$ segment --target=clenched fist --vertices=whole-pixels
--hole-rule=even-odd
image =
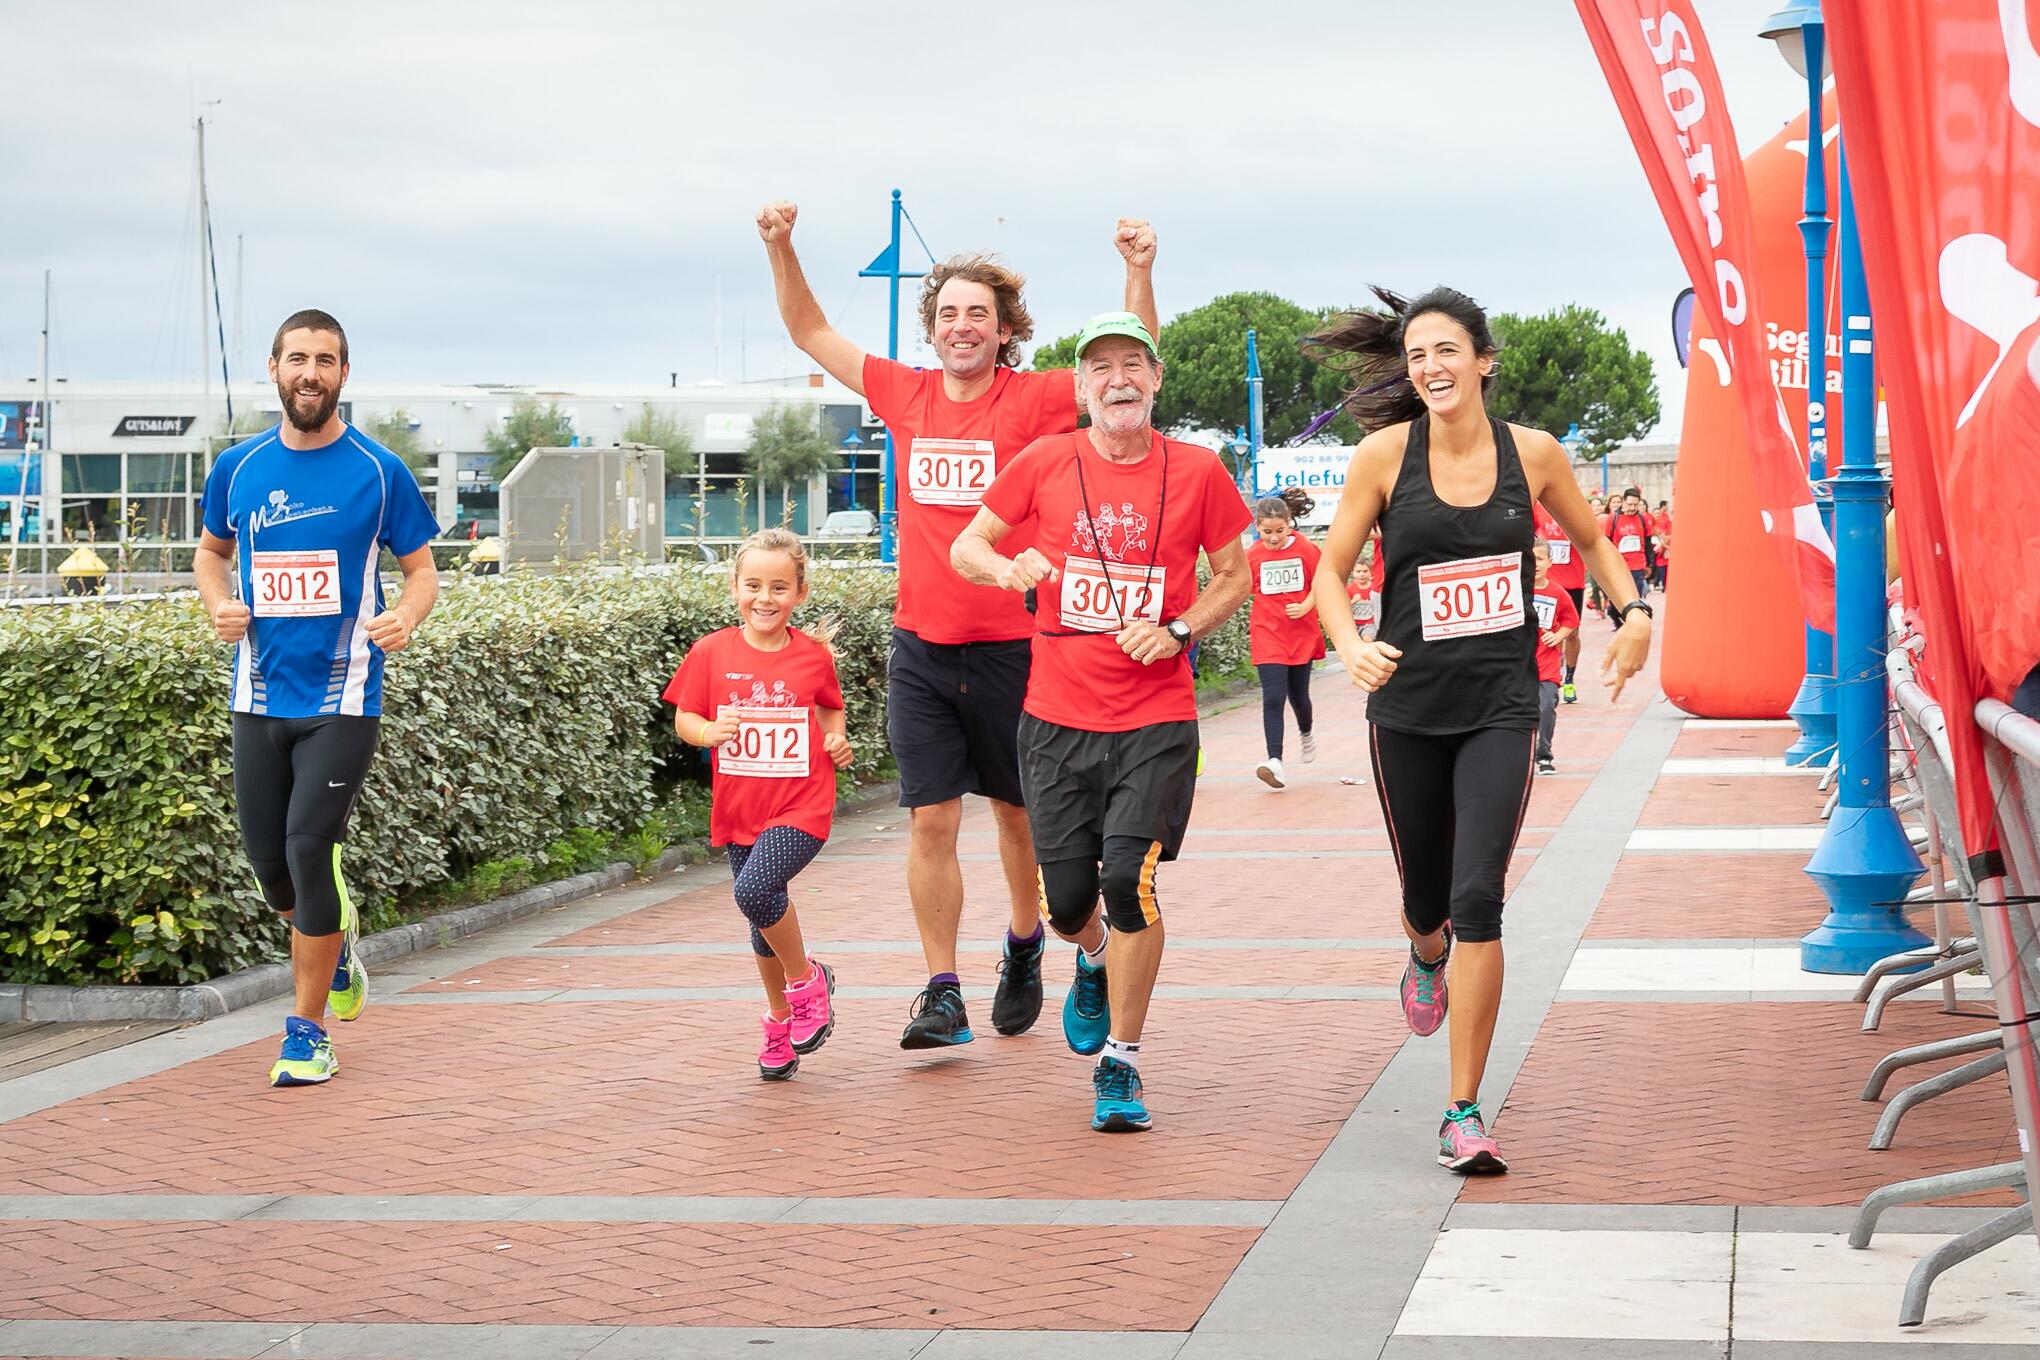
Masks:
[[[1028,548],[1001,568],[998,584],[1000,588],[1023,593],[1044,581],[1054,579],[1058,574],[1057,570],[1042,553],[1033,548]]]
[[[1114,240],[1116,248],[1129,265],[1138,268],[1148,268],[1153,265],[1157,247],[1155,230],[1145,220],[1122,218],[1118,220]]]
[[[228,643],[238,643],[246,636],[251,616],[248,606],[238,600],[229,598],[221,601],[212,614],[212,622],[219,640]]]
[[[778,244],[788,240],[797,216],[797,205],[788,201],[775,201],[760,209],[756,221],[761,238],[768,245]]]

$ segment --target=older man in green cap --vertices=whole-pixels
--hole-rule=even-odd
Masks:
[[[1241,538],[1252,518],[1229,474],[1211,449],[1164,438],[1151,423],[1164,368],[1151,332],[1130,312],[1094,316],[1078,337],[1076,368],[1079,399],[1091,418],[1088,429],[1038,439],[1000,471],[950,554],[957,570],[972,583],[1037,594],[1032,666],[1018,736],[1044,915],[1060,936],[1081,941],[1075,980],[1064,1007],[1065,1038],[1078,1053],[1095,1054],[1093,1128],[1104,1133],[1149,1128],[1141,1081],[1141,1037],[1164,942],[1155,867],[1176,857],[1190,817],[1199,744],[1194,683],[1185,653],[1192,642],[1221,626],[1246,599],[1250,583]],[[1009,558],[997,549],[1013,525],[1035,522],[1034,545]],[[1209,558],[1212,578],[1201,592],[1196,584],[1199,551]]]

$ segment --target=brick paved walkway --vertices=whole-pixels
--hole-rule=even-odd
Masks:
[[[337,1033],[345,1071],[327,1088],[274,1093],[263,1085],[282,1008],[274,1004],[0,1083],[0,1356],[743,1356],[794,1343],[815,1357],[1232,1357],[1847,1356],[1902,1342],[1947,1355],[2030,1356],[2040,1344],[2040,1256],[2021,1238],[1944,1278],[1918,1333],[1894,1327],[1900,1281],[1921,1252],[2011,1200],[2004,1193],[1892,1214],[1870,1252],[1841,1246],[1852,1205],[1876,1184],[2013,1156],[2001,1077],[1915,1111],[1888,1153],[1864,1147],[1881,1107],[1856,1099],[1870,1063],[1892,1047],[1987,1027],[1979,993],[1951,1017],[1931,998],[1894,1004],[1879,1034],[1863,1035],[1847,982],[1799,975],[1793,942],[1823,914],[1799,849],[1757,849],[1756,829],[1819,829],[1814,780],[1762,771],[1792,737],[1774,726],[1688,724],[1657,700],[1610,708],[1593,689],[1561,716],[1558,776],[1539,780],[1511,876],[1510,983],[1486,1099],[1515,1172],[1463,1186],[1430,1162],[1445,1073],[1444,1044],[1409,1039],[1392,998],[1400,963],[1393,866],[1366,764],[1359,696],[1320,673],[1321,757],[1281,793],[1256,784],[1258,712],[1236,705],[1207,719],[1208,765],[1186,854],[1159,879],[1170,937],[1144,1058],[1156,1131],[1112,1140],[1088,1132],[1088,1065],[1062,1046],[1055,1018],[1072,956],[1052,953],[1043,1025],[1017,1040],[994,1037],[986,1016],[1003,908],[991,827],[979,808],[966,821],[966,986],[982,1038],[944,1056],[903,1054],[895,1042],[923,970],[902,893],[905,828],[896,810],[848,817],[795,896],[811,941],[840,975],[838,1035],[784,1086],[754,1079],[756,979],[719,864],[620,890],[381,972],[368,1018]]]

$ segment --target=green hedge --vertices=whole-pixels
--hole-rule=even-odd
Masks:
[[[280,955],[285,937],[257,893],[241,851],[230,789],[229,649],[215,640],[194,597],[131,605],[77,604],[0,612],[0,981],[186,983]],[[705,761],[675,740],[658,694],[691,639],[733,620],[722,573],[604,567],[521,581],[448,577],[437,610],[409,648],[389,660],[380,751],[353,823],[345,863],[350,886],[370,928],[395,922],[398,902],[418,900],[479,865],[531,854],[587,828],[625,834],[670,800],[676,781],[705,779]],[[871,778],[888,762],[883,708],[894,577],[888,571],[821,568],[802,620],[839,619],[838,662],[861,777]],[[1204,645],[1205,677],[1245,666],[1246,610]]]

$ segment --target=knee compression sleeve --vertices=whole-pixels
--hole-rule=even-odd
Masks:
[[[345,889],[340,877],[339,847],[337,842],[321,837],[292,833],[285,838],[284,850],[289,880],[295,895],[293,927],[298,933],[311,937],[331,936],[341,930]]]
[[[1126,836],[1110,836],[1104,840],[1100,882],[1107,918],[1113,929],[1137,933],[1160,920],[1160,914],[1154,881],[1155,871],[1162,849],[1161,842]]]
[[[1081,934],[1088,926],[1097,908],[1100,891],[1099,865],[1089,859],[1081,857],[1039,864],[1038,875],[1042,915],[1059,935],[1068,938]]]

